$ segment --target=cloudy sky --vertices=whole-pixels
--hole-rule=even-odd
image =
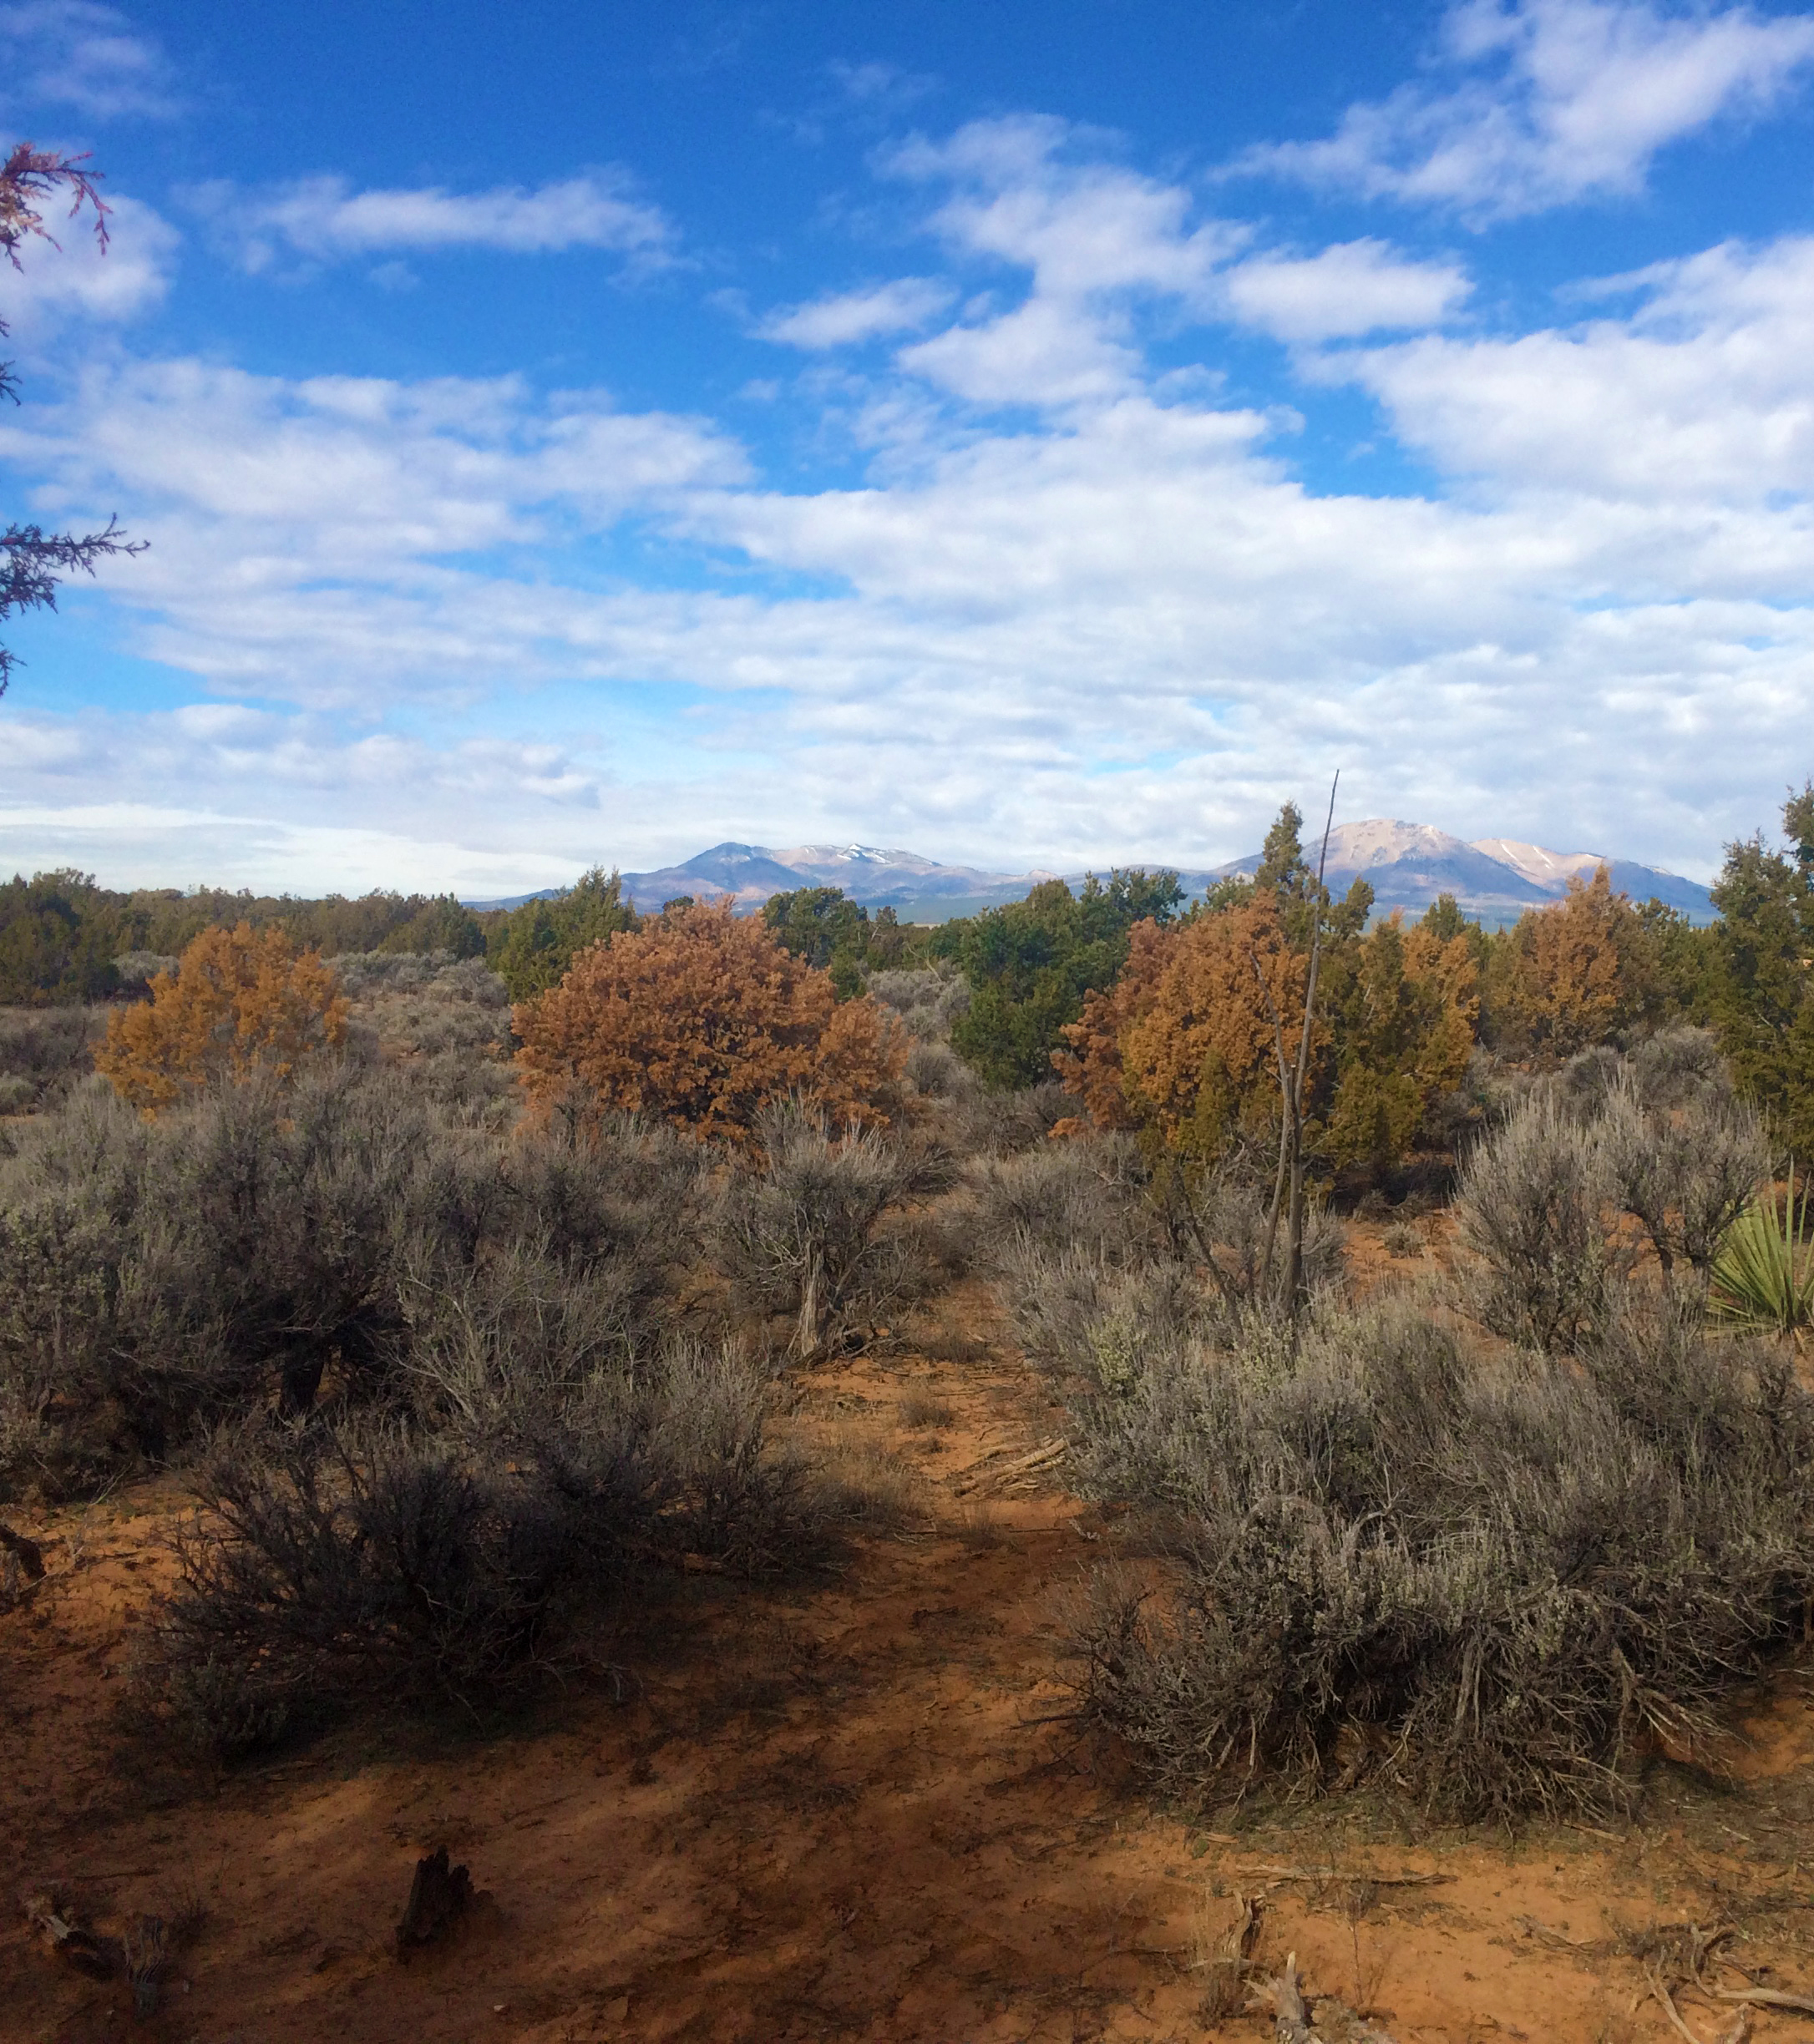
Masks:
[[[502,893],[683,857],[716,840],[859,840],[997,867],[1220,859],[1251,848],[1285,796],[1312,806],[1339,766],[1342,812],[1621,853],[1705,878],[1814,763],[1814,13],[1627,0],[1301,0],[778,1],[396,3],[0,0],[0,138],[93,151],[114,205],[109,253],[68,225],[0,286],[25,402],[0,416],[0,517],[85,527],[114,512],[150,549],[6,631],[23,665],[0,706],[0,866],[80,865],[108,881]]]

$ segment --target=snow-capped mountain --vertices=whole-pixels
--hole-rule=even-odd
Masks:
[[[1409,915],[1420,914],[1443,893],[1453,895],[1464,914],[1495,926],[1511,923],[1524,912],[1562,898],[1571,879],[1589,880],[1600,864],[1609,867],[1612,886],[1639,903],[1655,898],[1699,923],[1712,920],[1715,914],[1708,889],[1696,882],[1646,865],[1589,852],[1561,853],[1516,840],[1492,837],[1467,842],[1432,827],[1384,818],[1338,826],[1330,832],[1326,878],[1337,893],[1360,877],[1374,889],[1376,913],[1401,908]],[[1256,870],[1260,856],[1257,853],[1215,870],[1207,879]],[[1318,844],[1312,838],[1306,847],[1314,863]],[[1202,885],[1193,874],[1186,882]]]
[[[1715,919],[1709,889],[1698,883],[1659,868],[1591,851],[1559,852],[1518,840],[1493,837],[1467,842],[1432,826],[1390,819],[1371,819],[1335,826],[1330,835],[1326,880],[1337,894],[1361,878],[1373,888],[1376,914],[1401,909],[1411,918],[1421,914],[1442,894],[1452,895],[1464,914],[1493,927],[1514,923],[1522,913],[1561,898],[1572,879],[1589,880],[1600,864],[1608,866],[1613,887],[1640,903],[1655,898],[1699,924]],[[1208,873],[1185,872],[1181,877],[1194,893],[1217,879],[1256,870],[1261,854],[1255,853]],[[1314,864],[1319,841],[1305,828],[1306,852]]]
[[[1452,894],[1465,914],[1497,926],[1562,897],[1571,878],[1589,879],[1602,863],[1609,866],[1614,887],[1641,902],[1655,897],[1699,923],[1715,915],[1707,888],[1696,883],[1649,866],[1587,852],[1558,853],[1516,840],[1493,837],[1467,842],[1431,826],[1373,818],[1339,826],[1330,832],[1326,878],[1337,894],[1361,877],[1374,888],[1376,913],[1420,914],[1442,894]],[[836,887],[867,908],[893,906],[904,921],[935,921],[1023,898],[1039,882],[1060,876],[1038,868],[1011,874],[945,863],[909,851],[864,846],[805,845],[780,850],[727,840],[677,865],[622,875],[625,894],[641,911],[656,910],[676,896],[732,899],[741,910],[754,911],[773,893],[809,886]],[[1257,869],[1257,852],[1213,870],[1180,870],[1184,887],[1196,895],[1219,878]],[[1062,876],[1075,887],[1085,876],[1076,872]]]
[[[773,893],[813,886],[839,887],[852,899],[867,907],[894,906],[904,920],[937,920],[1021,898],[1041,880],[1056,876],[1036,870],[1014,876],[940,863],[911,852],[864,846],[803,846],[779,850],[727,841],[675,866],[622,875],[625,894],[640,910],[659,909],[663,902],[685,893],[716,899],[729,894],[740,908],[758,908]]]

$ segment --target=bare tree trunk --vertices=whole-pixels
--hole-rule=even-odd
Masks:
[[[1320,935],[1326,855],[1339,782],[1339,769],[1334,779],[1317,871],[1317,887],[1312,903],[1313,917],[1310,953],[1299,1052],[1291,1099],[1293,1131],[1286,1294],[1291,1313],[1296,1313],[1302,1291],[1304,1213],[1303,1108],[1312,1036],[1320,967]]]
[[[1274,1024],[1276,1055],[1281,1094],[1281,1120],[1279,1158],[1261,1262],[1255,1283],[1256,1296],[1264,1296],[1270,1289],[1279,1222],[1284,1210],[1290,1175],[1295,1118],[1290,1075],[1285,1055],[1282,1020],[1254,952],[1249,950],[1249,959]]]
[[[816,1248],[808,1250],[806,1272],[802,1288],[797,1338],[798,1351],[802,1360],[810,1360],[817,1354],[819,1343],[819,1295],[821,1269],[820,1258]]]

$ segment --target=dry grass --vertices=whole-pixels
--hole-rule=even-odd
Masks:
[[[916,1389],[910,1390],[902,1399],[898,1409],[901,1425],[910,1430],[939,1430],[950,1426],[955,1416],[955,1409],[947,1399],[930,1389]]]
[[[999,1548],[1002,1541],[1002,1530],[994,1507],[986,1498],[974,1497],[962,1503],[955,1522],[958,1539],[966,1551],[974,1553],[989,1552]]]

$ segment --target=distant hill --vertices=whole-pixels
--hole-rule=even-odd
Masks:
[[[700,898],[732,897],[740,908],[758,909],[774,893],[811,886],[840,887],[849,898],[871,908],[893,905],[904,921],[935,921],[1023,898],[1037,882],[1056,876],[1041,871],[1008,875],[942,863],[913,853],[854,844],[846,847],[808,845],[779,850],[727,841],[673,867],[622,875],[625,893],[640,910],[658,909],[665,901],[688,893]]]
[[[1420,914],[1442,893],[1452,894],[1463,913],[1492,926],[1504,926],[1527,911],[1562,898],[1571,878],[1589,879],[1601,863],[1609,866],[1612,886],[1639,903],[1655,897],[1699,924],[1714,921],[1716,913],[1705,886],[1663,870],[1592,852],[1563,853],[1504,837],[1465,842],[1430,826],[1376,819],[1338,827],[1330,836],[1326,878],[1334,892],[1343,893],[1355,878],[1364,878],[1374,889],[1376,912]],[[1230,863],[1203,879],[1257,870],[1259,853]],[[1189,883],[1199,888],[1203,880],[1192,874]]]
[[[1589,878],[1601,863],[1609,866],[1613,886],[1640,902],[1655,897],[1699,923],[1715,918],[1708,889],[1691,880],[1636,863],[1586,852],[1562,853],[1503,837],[1466,842],[1431,826],[1378,819],[1339,826],[1330,836],[1327,878],[1338,894],[1360,876],[1374,888],[1377,912],[1420,914],[1442,893],[1452,894],[1464,914],[1497,927],[1563,896],[1570,878]],[[729,897],[742,912],[754,913],[773,893],[809,886],[835,886],[866,908],[893,907],[904,922],[937,922],[1021,899],[1040,882],[1061,876],[1075,888],[1085,877],[1034,868],[1016,875],[942,863],[911,852],[864,846],[805,845],[781,850],[727,840],[677,865],[621,875],[626,897],[645,913],[685,893],[705,900]],[[1217,879],[1258,868],[1257,852],[1213,870],[1180,870],[1188,893],[1199,895]],[[509,908],[560,891],[470,903],[476,908]]]

